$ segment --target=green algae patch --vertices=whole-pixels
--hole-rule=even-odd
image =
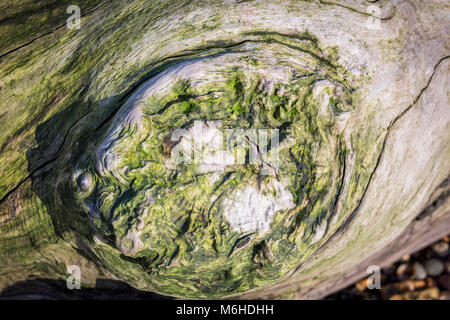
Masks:
[[[77,141],[78,149],[71,152],[73,166],[61,163],[68,178],[56,187],[57,192],[73,190],[70,197],[89,222],[78,231],[98,234],[93,250],[118,278],[132,279],[137,286],[180,297],[207,298],[219,297],[246,291],[277,280],[292,271],[312,250],[316,230],[333,214],[344,168],[345,145],[339,135],[333,134],[332,128],[336,120],[352,108],[347,102],[351,91],[332,63],[323,63],[325,56],[312,36],[303,34],[297,38],[274,34],[253,34],[253,45],[258,49],[247,52],[241,48],[214,58],[184,59],[137,88],[108,123],[82,141]],[[281,60],[296,53],[306,64],[303,68],[284,63],[274,68],[273,56],[266,56],[265,49],[277,50],[282,45],[285,49],[276,58]],[[317,73],[305,69],[311,61],[318,61],[322,71]],[[257,212],[267,204],[266,213]],[[135,278],[126,273],[140,274]],[[236,162],[241,155],[244,162]]]

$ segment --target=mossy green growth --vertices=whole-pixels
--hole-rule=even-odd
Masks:
[[[82,139],[71,140],[56,165],[57,176],[48,179],[47,186],[52,191],[49,202],[66,235],[83,234],[97,259],[117,277],[138,286],[175,296],[197,298],[213,298],[241,292],[278,280],[296,268],[313,250],[313,237],[317,228],[329,218],[336,206],[344,164],[339,155],[344,147],[342,139],[331,130],[337,117],[347,111],[350,89],[332,60],[328,63],[316,40],[308,35],[287,38],[279,34],[251,35],[261,37],[258,49],[244,53],[242,48],[224,49],[221,55],[191,59],[186,56],[155,73],[155,78],[138,86],[137,95],[131,94],[114,116],[94,130],[83,131]],[[226,146],[228,130],[243,130],[245,139],[232,141],[231,156],[244,155],[245,163],[213,164],[209,167],[203,163],[195,161],[195,153],[185,153],[184,145],[211,136],[211,132],[220,132]],[[264,201],[286,197],[284,206],[270,212],[266,228],[243,229],[229,216],[236,205],[245,215],[249,210],[238,203],[249,189]],[[312,70],[285,64],[299,51],[307,63],[316,62]],[[267,58],[265,48],[278,49],[283,46],[284,52]],[[209,72],[193,71],[200,60]],[[276,69],[267,63],[275,57],[281,61]],[[278,145],[270,140],[274,131],[278,134]],[[269,140],[259,139],[261,132],[267,133]],[[271,161],[274,154],[278,154],[279,164]],[[257,155],[250,164],[252,151],[257,149]],[[275,183],[283,187],[270,189]],[[66,213],[68,205],[75,209]],[[180,162],[174,155],[183,155]],[[211,145],[200,147],[208,150]]]
[[[127,262],[140,265],[160,286],[153,284],[160,291],[170,290],[173,295],[196,297],[214,297],[247,290],[276,279],[291,270],[292,264],[302,256],[297,246],[303,232],[305,242],[325,216],[324,212],[333,206],[332,197],[326,195],[337,193],[336,177],[342,170],[342,163],[333,163],[333,155],[339,152],[340,142],[330,135],[327,122],[334,111],[330,103],[329,115],[321,115],[321,100],[313,96],[314,77],[289,84],[278,83],[272,93],[257,84],[265,79],[237,72],[230,73],[223,87],[204,85],[200,89],[191,85],[189,81],[178,81],[166,96],[150,99],[138,106],[145,116],[139,123],[124,123],[97,142],[97,150],[103,150],[102,145],[108,146],[108,154],[116,159],[109,165],[107,161],[95,170],[87,169],[99,160],[91,158],[76,170],[93,172],[96,183],[93,193],[78,200],[91,210],[87,213],[107,236],[114,238],[114,244]],[[260,176],[260,165],[231,165],[223,169],[215,182],[211,182],[211,175],[201,172],[201,163],[189,162],[172,167],[171,156],[178,145],[169,143],[168,139],[179,127],[188,130],[199,120],[209,125],[220,123],[219,130],[236,129],[277,129],[280,133],[280,142],[287,145],[281,149],[278,173],[291,192],[295,206],[290,212],[283,210],[278,212],[268,233],[260,235],[256,233],[245,234],[234,228],[223,214],[224,200],[248,186],[265,184],[276,177]],[[318,166],[317,158],[327,159],[327,169]],[[262,195],[276,197],[281,196],[275,189]],[[250,145],[243,148],[248,157]],[[287,260],[277,260],[287,255],[292,256]],[[334,104],[339,104],[339,98],[333,98]],[[270,143],[259,148],[272,148]],[[295,215],[296,207],[303,207]],[[287,220],[292,227],[286,229]]]
[[[228,112],[232,114],[238,114],[236,115],[247,113],[248,111],[247,107],[240,105],[242,104],[236,103],[232,106],[229,106],[228,108]]]
[[[180,103],[179,106],[180,109],[183,114],[188,115],[194,110],[195,106],[195,105],[188,101],[184,101]]]

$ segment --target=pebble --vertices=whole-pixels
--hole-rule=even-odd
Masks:
[[[391,265],[383,269],[383,273],[387,275],[388,276],[390,276],[395,275],[396,267],[395,265]]]
[[[440,292],[438,288],[430,288],[417,292],[419,293],[417,299],[422,300],[424,300],[439,299],[440,295]]]
[[[446,261],[445,263],[445,267],[447,272],[450,273],[450,261]]]
[[[425,261],[425,268],[427,272],[430,276],[439,276],[444,270],[444,266],[443,262],[437,259],[427,259],[429,260]]]
[[[414,272],[413,274],[415,279],[418,280],[422,280],[426,279],[427,275],[427,271],[426,270],[423,266],[423,265],[418,262],[415,262],[413,266]]]
[[[440,276],[439,276],[438,280],[439,284],[447,290],[450,290],[450,275],[448,274],[444,274]]]
[[[408,278],[409,278],[410,273],[410,269],[408,264],[404,263],[402,264],[401,264],[397,267],[396,272],[397,278],[400,280],[404,280]]]
[[[367,288],[367,279],[364,279],[360,281],[355,285],[358,291],[362,292],[366,290]]]
[[[441,292],[439,299],[442,300],[450,300],[450,292],[448,291],[443,291],[445,292]]]
[[[404,255],[401,259],[402,262],[408,262],[411,258],[411,256],[409,255]]]
[[[393,300],[436,300],[441,298],[440,292],[438,288],[430,288],[420,291],[407,292],[402,294],[397,294],[393,295],[388,299]]]
[[[412,287],[413,289],[411,290],[422,289],[426,287],[426,281],[422,280],[418,280],[418,281],[411,282],[413,283]]]
[[[439,242],[438,242],[432,246],[433,251],[440,257],[446,257],[449,253],[449,245],[447,242],[441,241]]]
[[[434,287],[436,286],[436,282],[433,278],[429,277],[427,277],[426,282],[427,286],[430,287]]]

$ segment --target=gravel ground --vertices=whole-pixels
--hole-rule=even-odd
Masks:
[[[381,289],[368,290],[367,286],[367,277],[352,285],[329,296],[325,299],[358,299],[381,300],[450,300],[450,234],[442,239],[428,247],[411,255],[404,256],[399,262],[381,270]]]

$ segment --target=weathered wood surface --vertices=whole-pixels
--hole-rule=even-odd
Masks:
[[[171,1],[4,1],[0,6],[0,284],[11,296],[40,297],[21,286],[11,294],[15,284],[34,279],[66,280],[67,265],[81,266],[83,286],[94,286],[97,279],[121,280],[141,290],[182,297],[299,298],[320,298],[366,275],[367,265],[384,266],[450,232],[450,156],[449,53],[450,7],[447,1],[376,1],[381,19],[372,20],[367,8],[374,1]],[[197,178],[187,191],[178,186],[187,182],[181,176],[161,197],[161,208],[175,208],[177,196],[185,198],[176,209],[145,215],[126,206],[148,192],[150,200],[159,194],[147,185],[169,183],[161,178],[169,169],[138,140],[153,130],[170,130],[194,120],[223,120],[227,125],[246,126],[256,112],[271,127],[286,128],[286,136],[297,139],[290,149],[298,158],[280,152],[284,164],[279,170],[285,184],[276,195],[284,195],[284,187],[294,194],[273,217],[269,232],[244,235],[233,228],[231,208],[236,208],[235,189],[242,193],[254,180],[254,173],[235,169],[233,179],[215,188],[230,198],[205,221],[202,210],[215,192],[197,171],[186,171]],[[66,28],[67,5],[80,5],[82,15],[80,31]],[[141,171],[143,158],[155,162],[149,173]],[[166,124],[160,128],[144,122],[149,119]],[[110,154],[119,155],[121,163],[107,161]],[[137,175],[121,173],[124,167],[136,169]],[[280,105],[289,118],[280,118]],[[46,287],[41,297],[51,296]],[[207,94],[220,91],[220,98]],[[95,195],[104,202],[91,202]],[[177,122],[180,113],[188,119]],[[201,224],[209,238],[198,229]],[[179,79],[188,81],[181,88]]]

